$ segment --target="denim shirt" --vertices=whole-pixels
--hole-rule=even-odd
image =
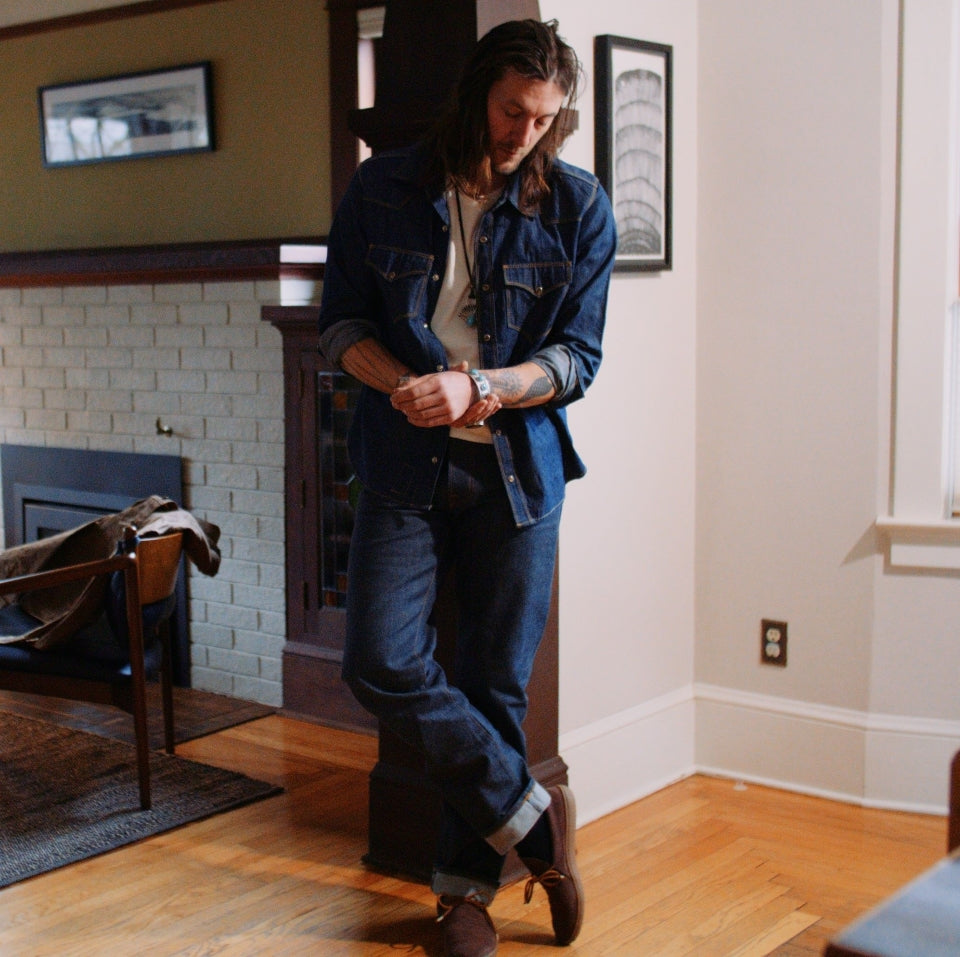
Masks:
[[[617,242],[610,202],[594,175],[557,160],[550,179],[551,192],[535,215],[526,215],[517,207],[518,183],[515,175],[477,227],[473,259],[478,292],[477,329],[482,368],[502,368],[521,364],[545,347],[562,344],[572,358],[577,377],[573,387],[547,404],[524,409],[501,409],[487,420],[517,526],[532,525],[562,504],[566,482],[586,473],[568,432],[564,405],[581,397],[596,375],[600,360],[608,288]],[[337,323],[361,321],[386,349],[419,375],[446,370],[445,348],[429,326],[445,270],[451,226],[445,197],[425,190],[418,153],[412,148],[379,154],[360,165],[337,212],[330,235],[320,316],[321,350]],[[388,394],[363,386],[347,440],[351,461],[358,478],[368,489],[413,508],[430,507],[449,436],[449,428],[422,429],[411,425],[390,403]]]

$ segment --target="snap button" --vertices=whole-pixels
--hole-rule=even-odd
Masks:
[[[488,237],[485,235],[483,235],[479,237],[479,242],[482,244],[486,244],[488,241]]]
[[[543,293],[543,287],[538,285],[535,289],[535,293],[537,297],[542,297]]]
[[[391,281],[395,280],[396,278],[396,273],[394,272],[390,272],[387,278]]]
[[[439,274],[434,273],[431,278],[435,282],[439,281],[440,277]]]
[[[514,484],[516,480],[514,475],[510,475],[507,480],[509,484]]]

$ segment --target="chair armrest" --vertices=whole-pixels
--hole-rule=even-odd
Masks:
[[[72,565],[0,580],[0,594],[22,593],[104,575],[117,571],[121,571],[136,563],[136,553],[128,552],[105,559]]]

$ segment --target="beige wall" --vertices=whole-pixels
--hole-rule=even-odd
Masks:
[[[0,252],[99,246],[323,235],[329,227],[329,173],[326,15],[321,0],[224,0],[210,4],[8,39],[0,45]],[[37,99],[39,86],[178,65],[201,60],[212,60],[217,149],[212,153],[101,163],[80,167],[47,169],[42,166]]]

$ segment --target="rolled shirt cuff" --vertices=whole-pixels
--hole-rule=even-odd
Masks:
[[[376,327],[371,323],[362,319],[346,319],[335,323],[322,332],[319,338],[319,351],[330,363],[339,368],[343,354],[352,346],[365,339],[377,337]]]
[[[541,368],[550,380],[555,392],[554,401],[561,402],[573,395],[577,385],[577,375],[576,366],[569,350],[565,346],[559,344],[543,348],[533,355],[530,360]]]

